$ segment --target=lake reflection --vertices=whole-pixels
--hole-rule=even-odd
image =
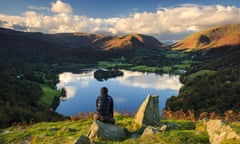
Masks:
[[[120,70],[124,72],[124,76],[115,78],[108,79],[107,81],[98,81],[93,77],[94,70],[90,71],[87,71],[79,74],[75,74],[67,72],[60,74],[59,77],[60,82],[57,85],[58,89],[65,87],[67,92],[67,97],[62,101],[56,111],[62,114],[67,116],[74,115],[78,115],[79,112],[95,112],[95,106],[96,98],[99,94],[100,88],[104,86],[108,87],[109,91],[109,95],[113,96],[114,102],[114,109],[119,112],[127,111],[132,113],[136,112],[140,104],[141,104],[148,94],[159,95],[159,108],[162,109],[165,107],[165,103],[167,98],[173,95],[177,95],[179,90],[182,85],[179,80],[179,76],[171,76],[166,74],[160,75],[152,73],[132,72],[133,71]]]

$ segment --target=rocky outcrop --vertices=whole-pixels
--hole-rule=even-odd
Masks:
[[[100,122],[102,121],[97,121],[93,123],[90,129],[88,134],[88,138],[92,141],[98,141],[100,139],[105,139],[117,141],[122,140],[126,138],[126,134],[124,130],[117,127],[117,126],[111,124]]]
[[[206,126],[209,137],[210,143],[213,144],[219,144],[223,141],[229,139],[234,139],[239,140],[240,143],[240,136],[234,131],[233,130],[230,126],[225,124],[220,120],[211,120],[206,123]]]
[[[159,96],[154,96],[148,95],[147,97],[141,105],[137,112],[135,116],[135,121],[138,125],[143,126],[149,126],[159,125],[160,120],[159,105]]]

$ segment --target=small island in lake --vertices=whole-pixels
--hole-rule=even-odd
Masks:
[[[99,69],[101,70],[96,70],[94,73],[94,78],[98,80],[99,81],[108,80],[106,79],[117,77],[119,76],[123,76],[123,72],[118,70],[103,70]]]

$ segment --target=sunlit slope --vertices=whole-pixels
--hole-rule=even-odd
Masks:
[[[140,34],[127,34],[119,36],[119,35],[98,34],[84,33],[76,32],[78,33],[66,33],[50,34],[46,34],[37,32],[37,33],[24,32],[16,31],[8,29],[0,28],[0,40],[2,41],[9,40],[9,37],[13,37],[19,39],[24,39],[22,38],[30,39],[47,43],[61,48],[70,49],[76,49],[81,48],[83,49],[104,50],[104,51],[111,50],[139,49],[157,49],[162,50],[168,48],[167,45],[162,43],[152,36]]]
[[[174,44],[172,48],[172,49],[177,50],[182,50],[191,51],[204,49],[208,49],[221,47],[226,46],[233,46],[240,45],[240,24],[227,24],[229,25],[224,25],[207,29],[193,34]]]
[[[68,34],[59,34],[53,35],[51,36],[55,36],[53,40],[57,40],[61,39],[61,41],[64,41],[65,45],[66,45],[70,48],[74,47],[77,48],[91,48],[99,50],[103,50],[106,51],[115,49],[115,50],[136,49],[140,48],[143,49],[164,49],[168,47],[164,44],[160,42],[155,38],[151,36],[139,34],[129,34],[121,36],[117,36],[100,34],[96,34],[76,33],[70,33]]]
[[[167,46],[161,43],[156,39],[154,37],[140,34],[129,34],[120,37],[116,37],[110,40],[106,41],[102,47],[104,50],[119,49],[123,49],[140,48],[157,49],[163,49]]]

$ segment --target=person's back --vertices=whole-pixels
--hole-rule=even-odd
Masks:
[[[114,124],[115,122],[114,118],[113,117],[113,101],[112,97],[108,95],[108,89],[106,87],[102,87],[100,92],[101,94],[98,98],[97,96],[96,105],[96,112],[94,116],[94,120],[99,120],[103,122],[110,123]]]

